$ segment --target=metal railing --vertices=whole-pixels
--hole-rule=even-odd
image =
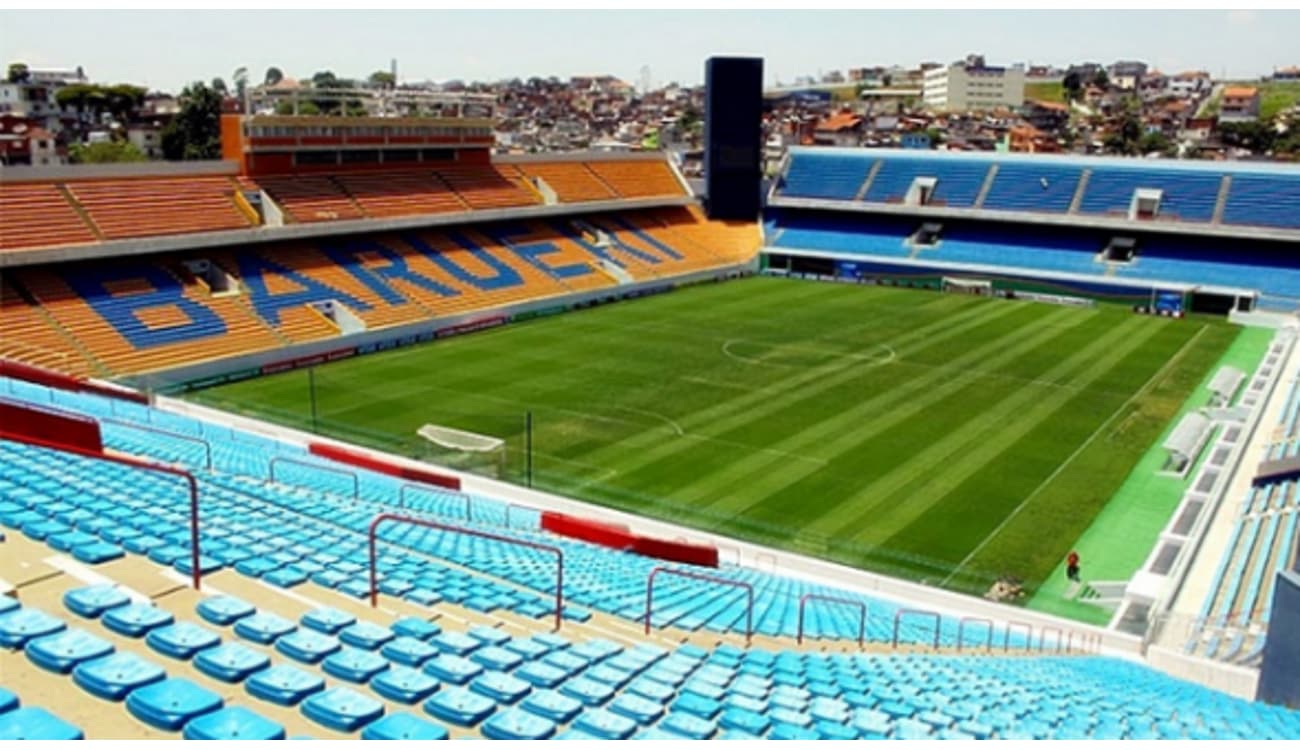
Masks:
[[[939,647],[941,631],[941,618],[938,613],[926,610],[912,609],[900,609],[895,612],[893,623],[892,647],[896,649],[899,643],[900,627],[902,618],[906,615],[924,617],[928,619],[932,618],[934,623],[934,631],[933,648],[938,649]]]
[[[689,571],[672,569],[660,566],[654,568],[647,577],[646,606],[644,616],[644,633],[649,636],[651,628],[651,617],[653,610],[653,601],[654,581],[659,574],[671,575],[716,583],[745,590],[747,596],[746,619],[746,643],[752,643],[754,598],[753,586],[747,582],[734,581],[716,576]]]
[[[858,633],[858,644],[861,649],[865,643],[865,631],[868,615],[867,607],[863,602],[844,598],[812,593],[802,595],[799,602],[797,636],[797,643],[802,646],[804,637],[805,608],[807,603],[812,600],[818,600],[855,607],[860,610],[860,618]]]
[[[111,424],[154,434],[162,435],[175,440],[180,440],[199,444],[204,448],[205,456],[205,468],[211,472],[213,468],[212,448],[210,442],[205,439],[173,431],[127,421],[109,417],[100,417],[99,422],[106,424]]]
[[[331,472],[348,476],[353,480],[353,499],[359,499],[359,476],[354,472],[313,462],[305,461],[289,456],[273,456],[269,462],[268,469],[268,477],[270,481],[276,481],[275,468],[281,462],[303,466],[318,470]]]
[[[562,627],[563,605],[564,558],[562,548],[513,538],[465,527],[461,527],[398,514],[381,513],[371,521],[368,532],[370,597],[371,607],[378,607],[377,529],[384,522],[402,523],[424,527],[446,532],[456,533],[544,551],[554,554],[557,559],[557,572],[555,610],[555,630],[559,631]]]
[[[406,494],[408,489],[415,489],[430,493],[460,495],[464,501],[464,517],[466,521],[472,521],[472,499],[470,495],[462,493],[457,493],[444,490],[432,489],[431,486],[419,483],[408,482],[403,484],[399,488],[399,507],[406,509]]]
[[[199,495],[197,481],[189,471],[125,456],[114,455],[56,443],[29,436],[4,433],[3,439],[32,445],[143,470],[167,474],[180,477],[186,481],[190,498],[190,540],[191,576],[193,588],[199,591],[201,586],[199,518]]]

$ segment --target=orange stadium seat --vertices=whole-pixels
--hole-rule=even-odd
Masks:
[[[617,199],[618,197],[612,188],[593,173],[586,163],[580,162],[527,162],[514,165],[527,177],[540,177],[554,190],[561,203]]]
[[[667,163],[661,160],[627,160],[593,161],[588,163],[593,173],[624,198],[633,198],[671,196],[681,196],[685,194],[683,187]]]
[[[327,175],[297,175],[290,177],[260,177],[255,181],[284,211],[292,221],[303,223],[366,218],[364,212],[341,187]]]
[[[450,187],[427,169],[389,172],[366,172],[354,174],[338,174],[334,179],[355,201],[367,215],[376,218],[459,211],[467,210],[467,206]]]
[[[73,244],[94,243],[98,238],[55,183],[0,183],[0,246],[0,250]]]
[[[0,278],[0,340],[0,356],[82,377],[98,373],[89,358],[76,348],[71,337],[61,332],[40,306],[27,300],[11,283],[9,278]]]
[[[252,224],[234,203],[235,184],[227,177],[185,177],[100,180],[69,182],[66,186],[106,240],[159,235],[248,228]]]
[[[515,171],[491,165],[462,165],[439,167],[436,174],[451,187],[470,208],[479,209],[505,208],[537,204],[541,201],[531,188],[526,187],[523,178]]]

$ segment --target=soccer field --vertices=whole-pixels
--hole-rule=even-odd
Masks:
[[[415,430],[429,422],[507,438],[510,478],[522,482],[524,413],[532,412],[534,486],[648,515],[957,589],[982,593],[998,575],[1015,575],[1032,590],[1059,562],[1241,330],[1215,318],[1168,319],[1139,316],[1117,305],[1082,309],[909,290],[757,277],[555,316],[429,344],[333,363],[314,370],[316,424],[322,432],[412,455],[429,455]],[[194,394],[194,399],[308,428],[312,422],[306,370],[231,384]]]

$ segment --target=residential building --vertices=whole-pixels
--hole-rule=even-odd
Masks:
[[[819,145],[826,145],[846,147],[853,147],[859,145],[864,121],[862,117],[851,112],[844,111],[833,114],[818,124],[814,133],[814,142]]]
[[[1221,122],[1246,122],[1258,119],[1260,104],[1260,94],[1258,88],[1251,86],[1228,86],[1223,90],[1220,108],[1219,118]]]
[[[1107,72],[1110,85],[1125,91],[1132,91],[1137,89],[1147,71],[1146,63],[1138,61],[1117,61],[1111,65]]]
[[[1182,98],[1192,98],[1207,94],[1212,87],[1212,81],[1209,73],[1204,71],[1186,71],[1170,77],[1167,88],[1170,95]]]
[[[986,65],[983,56],[971,55],[966,60],[928,70],[924,74],[922,96],[925,107],[933,111],[985,111],[1000,107],[1021,107],[1024,99],[1025,72],[1023,66],[1003,67]]]
[[[1277,81],[1300,81],[1300,66],[1291,66],[1281,69],[1275,70],[1272,76],[1272,80]]]

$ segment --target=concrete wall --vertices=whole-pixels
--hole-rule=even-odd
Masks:
[[[1188,655],[1176,650],[1160,646],[1151,646],[1147,652],[1147,660],[1150,666],[1172,676],[1188,680],[1248,700],[1255,700],[1259,674],[1255,670]]]

